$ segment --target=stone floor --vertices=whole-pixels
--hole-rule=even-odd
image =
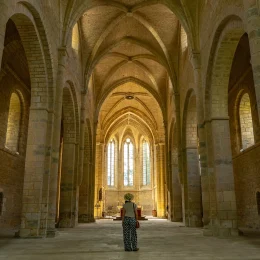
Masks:
[[[218,260],[223,259],[227,260],[240,259],[247,260],[260,259],[260,238],[250,238],[245,236],[229,239],[220,239],[212,237],[203,237],[201,229],[187,228],[183,227],[180,223],[171,223],[164,220],[151,220],[141,223],[141,228],[138,232],[140,252],[127,252],[123,251],[121,222],[113,222],[110,220],[100,220],[93,224],[85,224],[73,229],[60,229],[57,238],[43,239],[17,239],[0,236],[0,260],[4,259],[13,260],[28,260],[32,259],[39,260],[65,260],[69,259],[82,260],[80,259],[101,260],[105,259],[110,260],[134,259],[137,260],[164,260],[168,259],[185,260]]]

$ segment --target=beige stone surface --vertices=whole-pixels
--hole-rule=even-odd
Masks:
[[[220,239],[212,237],[204,237],[201,229],[194,228],[190,229],[185,227],[180,223],[172,223],[165,220],[152,220],[141,222],[141,227],[138,231],[138,246],[141,250],[137,252],[125,252],[123,247],[122,234],[122,227],[120,222],[116,222],[105,220],[101,220],[91,224],[82,224],[74,229],[60,229],[56,238],[42,240],[34,239],[23,239],[5,238],[1,237],[0,242],[0,259],[16,260],[31,259],[46,259],[46,257],[51,260],[60,259],[68,260],[71,259],[83,259],[96,260],[100,259],[115,260],[125,260],[130,259],[151,260],[155,259],[168,260],[172,259],[189,260],[248,260],[259,259],[260,250],[258,237],[253,238],[243,237],[228,239]]]
[[[110,203],[115,207],[121,202],[124,192],[133,192],[147,215],[154,209],[161,218],[183,221],[188,226],[205,226],[205,235],[224,236],[236,236],[240,228],[249,228],[256,231],[259,227],[260,199],[257,195],[260,190],[259,168],[260,114],[260,31],[259,3],[255,0],[181,0],[160,0],[156,1],[136,0],[116,0],[112,1],[92,0],[59,1],[33,0],[0,0],[0,64],[0,191],[2,199],[0,207],[0,228],[17,228],[21,237],[44,237],[55,236],[56,227],[76,227],[79,222],[94,222],[94,216],[100,216]],[[134,145],[134,186],[123,186],[123,142],[130,137]],[[116,141],[115,172],[115,185],[111,188],[107,183],[107,146],[112,137]],[[142,142],[145,138],[150,143],[151,169],[151,183],[143,186]],[[10,106],[12,93],[16,93],[19,100],[14,109]]]

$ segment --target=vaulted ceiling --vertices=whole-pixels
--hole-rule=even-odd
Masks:
[[[153,131],[152,135],[157,136],[156,131],[162,132],[160,128],[164,129],[163,122],[165,115],[167,89],[170,81],[177,92],[175,84],[178,73],[178,64],[180,47],[181,23],[186,30],[195,25],[196,13],[202,1],[175,0],[169,1],[164,0],[150,1],[144,0],[88,1],[76,0],[70,14],[70,19],[78,22],[81,37],[82,59],[84,66],[86,89],[91,80],[95,88],[97,109],[101,109],[99,116],[99,127],[108,130],[119,119],[115,115],[122,118],[122,113],[129,118],[136,117],[141,119],[140,123],[149,128]],[[132,101],[126,98],[132,96]]]
[[[79,22],[82,34],[83,64],[86,64],[86,81],[92,75],[94,79],[96,93],[99,93],[97,99],[99,102],[104,94],[122,81],[133,80],[148,87],[152,92],[156,92],[162,98],[166,88],[168,79],[168,75],[174,75],[174,62],[177,61],[176,54],[176,47],[178,39],[179,23],[176,17],[166,6],[159,4],[154,5],[133,7],[131,11],[125,6],[118,7],[112,6],[98,6],[91,9],[84,13]],[[133,3],[135,1],[128,1]]]

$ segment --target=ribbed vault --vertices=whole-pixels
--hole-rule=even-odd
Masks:
[[[105,100],[101,107],[98,120],[97,141],[100,142],[105,142],[114,134],[118,132],[122,133],[124,128],[136,128],[143,136],[147,136],[151,141],[155,142],[164,141],[164,126],[162,113],[159,105],[157,101],[147,89],[135,83],[124,83],[113,90]]]
[[[119,82],[125,79],[131,79],[142,82],[150,87],[152,91],[156,92],[160,100],[164,98],[167,85],[170,79],[176,92],[179,92],[176,85],[178,66],[178,56],[181,25],[189,32],[189,20],[193,17],[186,18],[189,12],[185,1],[154,1],[146,1],[140,0],[126,1],[122,0],[114,1],[83,1],[79,0],[72,3],[66,17],[68,17],[68,22],[72,27],[77,21],[82,41],[82,60],[85,65],[84,69],[85,81],[85,89],[87,89],[91,76],[95,87],[96,93],[98,93],[97,99],[97,103],[103,102],[102,98],[109,88]],[[164,101],[160,101],[161,106]]]
[[[98,117],[101,107],[106,98],[119,86],[124,85],[127,90],[124,92],[133,92],[131,88],[134,84],[144,87],[156,100],[162,113],[164,120],[166,119],[165,106],[167,88],[169,83],[173,86],[174,92],[179,93],[177,84],[181,36],[184,28],[187,33],[191,48],[196,50],[196,40],[192,36],[196,29],[196,24],[194,22],[204,1],[200,0],[192,4],[186,0],[178,0],[174,1],[162,0],[151,1],[139,0],[113,0],[109,1],[99,0],[93,0],[87,1],[79,0],[69,1],[67,7],[67,11],[65,15],[65,25],[71,28],[76,24],[78,29],[81,40],[81,54],[83,65],[83,72],[85,79],[85,83],[84,90],[88,90],[90,81],[93,83],[96,95],[96,102],[97,106],[96,117]],[[155,130],[152,131],[157,131],[152,114],[155,114],[150,110],[149,121],[149,127],[153,126]],[[138,97],[134,99],[133,103],[144,103],[143,98]],[[142,106],[141,112],[145,113],[150,109],[146,106]],[[64,41],[66,41],[70,33],[64,30]],[[114,100],[114,106],[118,102],[117,98],[109,98],[109,100]],[[131,108],[129,104],[125,106],[130,111]]]

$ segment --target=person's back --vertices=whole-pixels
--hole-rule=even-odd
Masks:
[[[135,218],[135,214],[136,204],[135,204],[132,202],[129,201],[127,202],[123,205],[123,207],[125,210],[125,216],[128,217]]]
[[[122,218],[123,233],[124,241],[125,251],[136,251],[140,250],[137,247],[137,235],[136,231],[137,215],[137,209],[136,211],[137,205],[130,201],[132,200],[134,196],[132,194],[128,193],[124,195],[125,200],[125,204],[123,205]]]

